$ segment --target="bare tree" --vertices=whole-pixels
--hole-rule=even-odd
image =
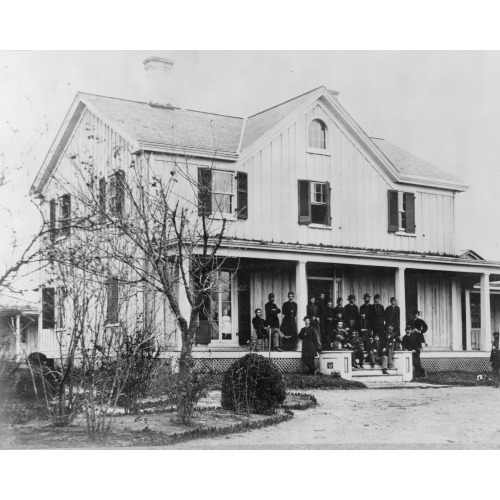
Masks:
[[[96,278],[104,278],[103,268],[119,267],[123,272],[113,274],[120,285],[140,286],[144,294],[158,294],[164,299],[180,332],[181,344],[177,392],[177,407],[179,419],[184,422],[189,420],[200,393],[199,380],[193,373],[194,367],[192,349],[200,322],[200,312],[208,310],[220,283],[219,272],[228,261],[220,248],[229,237],[226,218],[216,216],[222,212],[219,205],[228,201],[212,196],[211,187],[200,178],[187,157],[170,157],[160,170],[149,155],[141,155],[141,161],[133,162],[126,171],[115,171],[107,184],[95,174],[92,163],[81,158],[72,157],[75,177],[71,179],[59,179],[60,185],[74,196],[71,218],[58,228],[59,234],[72,232],[65,241],[47,246],[52,250],[48,258],[83,269],[92,269]],[[143,301],[145,315],[151,315],[147,303]],[[210,212],[204,209],[210,202],[213,208]],[[211,171],[215,167],[212,163],[205,168]]]

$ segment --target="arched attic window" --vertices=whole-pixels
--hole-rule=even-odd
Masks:
[[[310,148],[321,149],[327,150],[326,139],[326,134],[327,130],[326,126],[322,121],[318,120],[313,120],[310,124],[308,130],[308,145]]]

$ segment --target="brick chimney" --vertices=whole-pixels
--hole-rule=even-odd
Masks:
[[[165,58],[155,57],[149,57],[143,61],[144,67],[146,72],[147,82],[148,101],[149,105],[156,107],[172,108],[170,92],[170,75],[174,62],[174,61]]]

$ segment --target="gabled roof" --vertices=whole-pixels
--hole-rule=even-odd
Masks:
[[[241,149],[244,150],[285,118],[292,112],[299,107],[310,98],[311,94],[322,87],[319,87],[310,91],[256,114],[248,117],[245,128]]]
[[[460,191],[468,188],[458,178],[382,139],[370,139],[342,107],[337,99],[338,92],[319,87],[247,118],[223,115],[170,107],[151,106],[147,103],[84,93],[78,93],[32,186],[31,193],[36,196],[42,192],[71,136],[80,116],[88,108],[131,143],[132,147],[149,151],[168,151],[236,161],[242,153],[250,154],[251,146],[257,147],[259,140],[264,141],[264,136],[279,128],[280,124],[316,100],[320,98],[336,112],[344,125],[352,130],[370,152],[373,158],[398,182],[433,186]]]
[[[478,253],[471,249],[467,249],[469,250],[465,250],[461,251],[460,256],[461,259],[474,260],[482,260],[480,261],[486,260],[478,254]]]
[[[172,146],[176,148],[187,148],[219,152],[236,153],[239,145],[243,118],[215,114],[176,108],[153,107],[147,103],[81,93],[82,100],[91,104],[113,123],[117,124],[140,144]]]
[[[414,179],[432,179],[449,181],[459,184],[463,184],[460,179],[440,168],[418,157],[411,153],[404,150],[384,139],[376,138],[371,138],[372,141],[380,150],[398,171],[403,178],[407,177]]]

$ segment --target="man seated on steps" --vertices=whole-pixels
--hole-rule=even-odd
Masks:
[[[383,374],[389,374],[388,369],[388,359],[389,361],[387,344],[381,341],[379,335],[375,332],[375,346],[374,344],[375,360],[376,362],[382,365],[382,370]]]
[[[369,362],[373,369],[375,365],[375,360],[377,353],[377,344],[373,336],[373,332],[370,328],[366,333],[363,340],[364,342],[364,348],[367,354],[365,360]]]
[[[258,307],[255,311],[255,316],[252,320],[252,324],[258,338],[267,338],[271,330],[271,342],[272,350],[275,351],[281,352],[280,343],[280,339],[284,338],[287,339],[291,338],[291,336],[285,336],[278,328],[274,328],[270,327],[267,321],[262,318],[262,310]]]
[[[384,334],[384,337],[380,340],[386,350],[386,354],[388,358],[388,367],[392,369],[394,366],[393,362],[393,358],[395,346],[396,337],[397,333],[395,331],[393,323],[389,323]]]
[[[364,347],[363,342],[360,338],[357,331],[352,331],[349,335],[347,348],[352,349],[352,364],[354,370],[358,368],[364,369],[363,363],[364,359]]]

